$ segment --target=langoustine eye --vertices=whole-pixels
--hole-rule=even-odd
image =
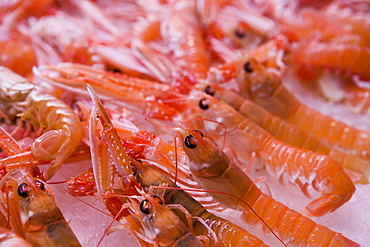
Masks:
[[[150,214],[153,210],[153,206],[149,201],[149,200],[145,199],[147,200],[143,200],[140,204],[140,211],[144,214]],[[160,204],[163,205],[163,202],[161,198],[157,196],[153,195],[152,198]]]
[[[39,181],[35,181],[36,186],[39,187],[41,191],[44,191],[45,190],[45,186],[43,182]]]
[[[201,99],[199,102],[199,106],[201,109],[206,110],[209,108],[209,104],[207,99],[205,98]]]
[[[187,137],[186,135],[184,142],[186,147],[190,148],[188,149],[192,149],[196,148],[196,144],[195,139],[192,135],[188,135]]]
[[[253,66],[248,60],[244,65],[244,70],[248,73],[252,73],[254,69],[253,70]]]
[[[21,184],[20,184],[17,191],[18,195],[25,198],[29,196],[30,187],[29,186],[27,183],[23,183]]]
[[[209,96],[214,96],[215,92],[215,89],[213,87],[209,86],[207,86],[204,90],[206,94],[211,95]]]

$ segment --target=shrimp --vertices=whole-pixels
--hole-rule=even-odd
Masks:
[[[252,100],[272,113],[293,124],[304,131],[311,134],[318,139],[323,141],[326,144],[336,149],[342,149],[354,155],[358,155],[366,159],[370,158],[370,133],[366,131],[355,128],[316,111],[299,102],[282,84],[281,80],[277,77],[273,80],[259,80],[258,78],[267,72],[263,69],[261,64],[253,63],[249,72],[244,72],[250,76],[245,77],[247,81],[240,81],[244,86],[249,88],[248,93]],[[259,69],[254,70],[255,67]]]
[[[146,241],[154,246],[166,247],[164,246],[205,246],[186,226],[179,218],[178,216],[165,206],[159,197],[152,197],[142,192],[145,199],[138,203],[134,204],[137,200],[131,200],[131,205],[129,208],[133,216],[137,218],[140,221],[144,231],[145,241]]]
[[[361,10],[355,11],[350,8],[341,6],[337,3],[338,4],[331,4],[323,10],[324,15],[325,15],[329,18],[334,20],[339,23],[345,24],[349,26],[352,32],[358,34],[366,40],[368,46],[370,43],[370,36],[367,30],[369,30],[370,26],[370,17],[367,11],[364,11],[364,6],[361,7]]]
[[[227,157],[225,153],[206,137],[198,130],[192,130],[182,127],[177,132],[177,136],[189,158],[189,166],[192,173],[198,182],[204,190],[219,191],[223,194],[215,193],[211,193],[212,197],[228,207],[241,210],[243,213],[243,219],[250,224],[256,224],[261,220],[250,210],[249,206],[285,241],[300,245],[325,246],[360,246],[338,233],[334,232],[327,228],[318,224],[306,217],[276,201],[269,196],[261,192],[249,177],[235,164]]]
[[[53,193],[49,187],[41,180],[34,178],[24,170],[20,170],[21,177],[17,178],[13,178],[14,174],[19,171],[16,170],[3,177],[0,183],[1,189],[5,184],[9,194],[9,198],[10,204],[8,209],[10,213],[10,223],[16,234],[24,237],[28,242],[34,246],[81,246],[62,214],[60,210],[55,203]]]
[[[31,45],[25,41],[24,41],[19,37],[12,37],[7,40],[0,40],[0,64],[5,67],[9,68],[18,74],[24,76],[29,76],[32,72],[32,67],[36,65],[36,58],[35,53]]]
[[[328,43],[313,41],[307,43],[303,43],[294,53],[294,62],[298,68],[299,75],[307,76],[312,75],[312,71],[325,68],[338,71],[350,75],[358,75],[361,80],[370,80],[370,73],[368,72],[370,67],[367,62],[370,58],[370,47],[353,44],[346,44]]]
[[[238,58],[236,54],[223,46],[224,48],[214,51],[227,62],[211,68],[209,70],[207,79],[208,83],[212,83],[213,85],[217,85],[228,81],[235,78],[239,81],[244,81],[245,74],[239,72],[245,68],[249,70],[248,65],[249,67],[250,63],[242,63],[245,59],[242,60]],[[251,51],[248,51],[246,55],[250,60],[256,60],[262,63],[266,63],[272,68],[283,68],[284,66],[280,61],[280,59],[278,59],[279,55],[287,49],[288,45],[286,37],[282,35],[278,35],[277,37],[261,44],[258,47]],[[247,91],[247,89],[243,84],[239,84],[241,95],[245,91]],[[271,73],[264,79],[271,79],[268,77],[275,77],[277,73]],[[227,59],[223,53],[229,54]],[[277,72],[273,70],[271,71]]]
[[[5,109],[15,109],[15,113],[20,116],[23,121],[27,121],[37,128],[43,129],[44,133],[33,141],[31,148],[32,157],[26,152],[22,155],[13,156],[1,161],[5,164],[19,164],[27,160],[32,161],[33,158],[38,162],[50,162],[51,166],[47,170],[44,175],[45,179],[47,180],[54,176],[54,175],[63,163],[76,149],[82,137],[82,129],[79,118],[69,106],[61,100],[47,94],[38,91],[35,86],[22,77],[18,76],[9,70],[1,67],[1,81],[2,93],[1,102]],[[8,101],[9,97],[12,101]]]
[[[228,104],[258,125],[279,139],[291,145],[301,148],[328,155],[343,166],[350,174],[352,171],[351,177],[354,182],[358,182],[367,183],[367,176],[369,172],[369,161],[360,157],[342,152],[338,150],[331,149],[330,147],[325,145],[317,139],[293,125],[274,115],[252,101],[243,97],[232,91],[215,86],[209,86],[203,87],[204,92],[221,100]]]
[[[204,221],[212,230],[216,234],[218,241],[218,246],[262,246],[266,246],[261,240],[242,228],[228,221],[209,212],[198,202],[183,190],[173,190],[169,189],[164,193],[163,198],[165,204],[174,205],[180,205],[185,208],[188,213],[193,217],[198,217]],[[151,165],[147,165],[136,162],[132,165],[135,167],[135,177],[141,185],[146,191],[151,191],[153,186],[161,186],[165,185],[171,188],[178,188],[167,175],[156,167]],[[209,244],[212,245],[214,240],[209,232],[197,219],[193,224],[194,232],[198,235],[207,235],[209,238]],[[187,222],[181,210],[177,210],[173,210],[185,224]],[[158,191],[157,195],[159,196],[159,189],[155,189]]]
[[[259,39],[266,38],[269,34],[275,28],[276,24],[273,20],[265,16],[258,12],[247,3],[238,1],[213,1],[213,6],[210,6],[204,3],[204,8],[212,13],[206,17],[207,22],[212,19],[211,27],[216,26],[219,30],[225,29],[230,26],[236,26],[241,29],[236,29],[234,35],[240,38],[244,38],[244,34],[249,39]],[[212,10],[212,7],[216,9],[219,11]],[[242,31],[246,28],[245,32]]]
[[[189,96],[189,107],[190,113],[186,113],[188,117],[200,117],[220,122],[227,128],[227,137],[225,147],[234,151],[238,159],[243,162],[248,161],[252,153],[255,152],[257,156],[257,161],[265,165],[268,172],[274,176],[281,177],[286,172],[290,181],[299,185],[303,192],[307,195],[307,188],[310,184],[316,190],[322,193],[322,197],[312,201],[306,207],[310,215],[317,216],[321,216],[327,213],[334,211],[350,199],[355,191],[355,187],[348,175],[346,174],[341,166],[329,157],[325,155],[302,149],[289,145],[277,139],[251,121],[244,117],[230,106],[208,95],[194,89]],[[224,139],[223,131],[211,124],[202,124],[202,129],[211,136],[216,143],[222,144]],[[201,108],[202,112],[196,109]],[[222,140],[218,139],[222,136]]]
[[[69,15],[62,11],[58,10],[57,14],[50,15],[45,15],[38,19],[31,19],[27,26],[23,25],[19,28],[22,34],[28,37],[35,51],[38,65],[47,64],[53,64],[65,61],[99,65],[100,60],[89,47],[89,33],[93,33],[94,29],[91,22],[85,20],[83,21],[75,16]],[[80,29],[75,29],[76,25],[80,27]],[[53,28],[59,25],[58,29]]]
[[[171,120],[179,112],[175,108],[163,103],[156,99],[156,95],[167,95],[169,101],[174,101],[179,97],[175,92],[171,91],[172,87],[157,83],[155,84],[150,81],[118,74],[109,73],[99,69],[88,66],[70,63],[67,63],[56,66],[44,66],[34,69],[35,75],[41,80],[45,80],[57,86],[78,94],[87,95],[85,88],[88,83],[94,87],[102,100],[109,100],[113,98],[117,99],[113,103],[123,106],[130,110],[144,114],[149,117]]]
[[[249,121],[245,122],[245,118],[237,114],[226,106],[223,105],[217,108],[218,112],[210,111],[203,111],[204,117],[216,120],[221,116],[227,118],[233,113],[232,120],[227,119],[228,128],[234,129],[237,125],[235,132],[231,133],[230,137],[239,138],[244,143],[248,140],[248,149],[252,152],[257,152],[261,160],[267,164],[268,170],[276,176],[280,176],[285,169],[288,169],[291,180],[299,184],[303,191],[307,194],[305,190],[308,184],[312,183],[311,177],[306,174],[297,179],[297,170],[296,165],[292,163],[291,156],[299,157],[309,164],[305,169],[313,170],[321,167],[318,171],[319,173],[323,172],[324,167],[328,166],[332,167],[334,173],[338,172],[343,181],[335,180],[325,181],[331,185],[318,188],[318,190],[329,190],[324,193],[339,197],[333,203],[325,196],[320,200],[328,200],[328,205],[322,206],[316,201],[312,202],[309,207],[312,214],[321,215],[334,210],[350,199],[355,189],[350,179],[339,165],[332,160],[325,156],[310,152],[286,145],[280,141],[271,138],[266,132],[259,128]],[[248,160],[250,153],[246,152],[246,149],[240,150],[240,144],[237,148],[234,144],[231,148],[235,148],[235,152],[239,155]],[[192,95],[189,100],[196,98],[194,102],[201,102],[201,95],[196,96]],[[348,186],[343,188],[338,182],[345,182]],[[219,112],[223,109],[231,112],[225,114]],[[192,109],[198,114],[199,112],[198,107]],[[245,132],[245,126],[252,132]],[[280,154],[278,156],[274,155],[275,151]],[[216,113],[216,119],[214,119],[213,113]],[[318,181],[324,178],[317,177]],[[260,131],[260,134],[256,134],[256,131]],[[244,126],[242,122],[248,124]]]
[[[184,0],[174,0],[176,1],[171,1],[168,13],[161,25],[161,34],[168,44],[179,67],[188,72],[192,75],[199,79],[205,79],[210,62],[206,50],[206,46],[202,35],[202,31],[200,27],[200,21],[198,18],[196,10],[196,4],[195,0],[186,1]]]

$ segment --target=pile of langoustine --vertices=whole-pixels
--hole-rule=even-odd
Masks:
[[[370,133],[332,118],[333,109],[337,109],[336,119],[360,121],[368,129],[369,79],[369,4],[365,1],[324,1],[310,4],[304,1],[85,1],[45,1],[7,1],[1,9],[1,64],[26,77],[29,82],[2,67],[1,74],[2,151],[1,155],[3,200],[2,210],[8,211],[5,194],[15,186],[13,181],[28,179],[26,167],[38,166],[45,172],[32,174],[50,182],[69,179],[69,193],[107,211],[101,204],[111,205],[110,216],[86,206],[66,192],[66,184],[54,185],[57,202],[82,245],[94,245],[103,237],[102,246],[110,241],[119,246],[116,238],[128,238],[128,230],[142,246],[175,243],[175,231],[168,234],[160,220],[170,218],[193,245],[204,245],[204,240],[198,242],[193,234],[203,236],[212,244],[239,239],[230,233],[245,231],[237,226],[227,235],[221,235],[214,222],[220,219],[203,211],[204,207],[228,220],[230,210],[237,217],[230,218],[270,245],[283,245],[276,236],[290,245],[335,246],[358,246],[353,241],[366,244],[366,216],[361,217],[364,225],[338,216],[362,202],[357,192],[368,190]],[[264,175],[271,192],[262,193],[248,176],[255,177]],[[197,220],[170,209],[180,205],[193,214],[193,207],[202,212]],[[202,206],[182,192],[162,187],[183,187],[204,205]],[[113,227],[108,226],[121,208],[125,216],[117,216]],[[153,207],[158,214],[145,212],[145,206]],[[153,222],[160,225],[149,225],[148,216],[157,217]],[[194,189],[213,191],[196,195]],[[105,224],[96,224],[100,218],[105,216]],[[349,225],[336,233],[334,227]],[[118,136],[109,128],[111,120]],[[257,246],[262,245],[257,238],[251,236]],[[335,225],[324,224],[335,218]],[[356,237],[348,228],[357,229]],[[82,177],[77,176],[92,166]],[[212,229],[202,226],[208,222]],[[236,220],[242,211],[242,220]],[[314,222],[324,222],[322,227]],[[323,99],[331,101],[319,104]],[[40,187],[41,179],[35,184]]]

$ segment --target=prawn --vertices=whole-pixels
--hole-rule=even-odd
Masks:
[[[81,246],[78,241],[55,202],[52,190],[42,180],[34,178],[24,170],[20,170],[21,177],[17,178],[11,177],[19,171],[15,170],[4,176],[0,182],[0,188],[6,186],[9,196],[9,204],[8,210],[10,214],[10,223],[16,234],[25,238],[28,242],[34,246]]]
[[[27,76],[32,74],[32,67],[36,65],[36,58],[35,53],[31,45],[19,37],[15,37],[11,36],[8,40],[0,40],[0,64],[5,67],[6,67],[23,76]]]
[[[202,87],[204,92],[218,99],[223,101],[231,106],[246,117],[279,139],[291,145],[301,148],[328,155],[345,168],[348,173],[352,172],[351,177],[354,182],[358,182],[367,183],[367,174],[369,171],[369,161],[360,157],[332,149],[324,144],[314,137],[300,129],[296,126],[287,122],[271,113],[252,101],[243,97],[236,93],[230,90],[224,89],[220,87],[207,85],[209,86]]]
[[[13,117],[18,116],[24,121],[27,121],[37,128],[43,129],[44,133],[33,141],[31,148],[32,158],[27,151],[22,155],[13,156],[2,160],[2,164],[19,164],[27,160],[41,162],[50,162],[51,166],[47,170],[44,175],[46,180],[51,179],[63,163],[76,149],[82,137],[82,129],[79,118],[69,106],[61,100],[45,93],[39,92],[35,86],[24,78],[15,74],[6,68],[2,67],[0,71],[2,92],[1,93],[0,103],[6,109],[13,109],[14,113]]]
[[[262,65],[256,62],[248,61],[252,64],[249,71],[243,72],[248,74],[245,81],[239,81],[246,87],[248,87],[248,93],[251,99],[275,115],[295,125],[304,131],[311,134],[318,139],[323,141],[326,144],[336,149],[340,148],[352,154],[357,155],[366,159],[370,158],[370,133],[366,131],[355,128],[316,111],[299,102],[282,84],[281,80],[277,77],[273,80],[258,80],[267,72]]]
[[[182,0],[175,0],[170,3],[168,14],[162,23],[160,30],[162,37],[166,40],[168,44],[179,67],[199,79],[205,79],[208,68],[210,63],[208,55],[206,51],[206,47],[201,28],[200,21],[197,15],[196,4],[195,0],[188,1]]]
[[[225,219],[216,216],[208,211],[196,200],[183,190],[174,190],[168,189],[162,196],[165,204],[174,205],[180,205],[193,217],[197,217],[203,220],[212,230],[216,234],[218,241],[218,246],[258,246],[266,246],[261,240],[247,231]],[[158,197],[160,194],[161,186],[165,185],[170,188],[178,188],[166,173],[163,172],[155,166],[143,164],[136,162],[133,165],[135,171],[134,175],[145,191],[153,191]],[[207,235],[209,238],[209,244],[212,245],[214,240],[209,232],[197,219],[193,224],[194,232],[198,235]],[[173,210],[178,217],[185,223],[187,222],[184,215],[183,211],[174,209]]]
[[[311,185],[313,188],[321,193],[322,197],[316,199],[309,203],[306,208],[310,215],[317,216],[321,216],[327,213],[334,211],[350,199],[355,191],[355,187],[351,180],[339,164],[326,155],[316,153],[311,151],[298,148],[287,144],[279,140],[248,119],[243,116],[230,106],[212,97],[195,89],[189,96],[189,112],[186,113],[188,117],[200,117],[220,122],[227,128],[227,137],[225,147],[234,151],[238,159],[243,162],[248,161],[253,151],[257,156],[255,160],[265,165],[268,172],[274,176],[278,177],[282,177],[285,172],[292,183],[297,183],[302,190],[307,195],[307,187]],[[201,128],[217,143],[222,144],[224,139],[223,131],[214,126],[214,122],[210,124],[204,123]],[[197,108],[202,110],[200,113]],[[222,136],[222,140],[218,139]]]
[[[368,72],[370,67],[367,62],[370,58],[370,47],[353,44],[349,44],[327,43],[315,41],[310,41],[312,42],[302,43],[294,53],[294,63],[296,64],[299,75],[303,75],[306,77],[314,77],[311,72],[325,68],[351,75],[358,75],[361,80],[370,80],[370,73]]]
[[[225,153],[206,137],[198,130],[192,130],[182,127],[177,132],[176,137],[180,140],[181,144],[189,159],[189,166],[192,173],[201,187],[207,191],[219,191],[223,193],[211,193],[212,197],[223,204],[231,208],[238,209],[243,212],[243,219],[250,224],[255,224],[260,221],[246,204],[250,206],[274,231],[278,233],[283,240],[287,242],[291,242],[297,245],[340,246],[359,246],[359,245],[338,233],[334,232],[327,228],[318,224],[306,217],[276,201],[269,196],[261,192],[249,177],[235,164],[227,157]],[[228,196],[231,194],[237,197]]]
[[[159,197],[152,197],[141,191],[145,199],[138,204],[135,200],[131,199],[131,205],[129,208],[132,215],[140,221],[143,228],[145,239],[143,240],[155,246],[193,246],[198,247],[205,246],[186,226],[175,213],[165,206]]]
[[[42,66],[34,69],[34,74],[41,80],[49,82],[57,86],[68,90],[72,92],[87,96],[86,87],[87,83],[93,87],[97,92],[102,100],[109,100],[113,98],[117,99],[114,103],[125,107],[130,110],[144,114],[149,117],[171,120],[179,112],[175,108],[163,103],[155,98],[158,94],[162,96],[166,93],[169,100],[174,101],[180,97],[175,92],[171,91],[172,87],[157,83],[153,83],[150,81],[118,74],[109,73],[104,70],[99,69],[88,66],[70,63],[66,63],[55,66]]]
[[[324,15],[331,19],[335,20],[336,22],[344,24],[349,25],[352,32],[359,35],[364,38],[368,46],[370,43],[370,36],[367,30],[369,30],[370,26],[369,21],[370,23],[370,18],[367,11],[363,11],[363,6],[361,7],[362,11],[358,10],[357,12],[352,9],[347,7],[343,7],[338,4],[331,4],[323,10]]]

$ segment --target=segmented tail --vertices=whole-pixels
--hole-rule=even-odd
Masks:
[[[348,175],[344,171],[342,167],[328,156],[287,145],[277,140],[271,138],[263,147],[260,156],[265,159],[266,167],[270,174],[274,174],[280,178],[284,172],[288,174],[289,180],[293,183],[300,185],[303,192],[308,196],[307,186],[311,185],[316,190],[322,193],[320,197],[307,204],[306,209],[311,216],[321,216],[327,213],[332,212],[349,200],[355,191],[355,187]]]
[[[218,244],[219,247],[224,246],[241,246],[239,247],[248,246],[268,246],[261,240],[255,236],[251,234],[239,226],[235,225],[228,221],[205,211],[199,216],[204,220],[206,224],[210,226],[217,236],[219,241]],[[197,225],[200,229],[202,224],[196,224],[194,228],[196,232],[206,235],[207,233],[205,228],[203,227],[204,231],[198,230]]]
[[[294,245],[299,246],[325,246],[330,247],[347,246],[360,247],[360,245],[350,240],[339,233],[333,231],[321,225],[317,224],[312,220],[276,201],[266,194],[262,193],[251,206],[275,232],[286,242],[294,242]],[[242,217],[243,220],[250,224],[256,224],[261,222],[259,218],[257,218],[255,213],[250,210],[246,205],[241,204],[244,210]]]

